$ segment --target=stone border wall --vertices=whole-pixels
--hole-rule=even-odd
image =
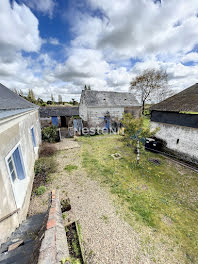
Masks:
[[[62,215],[59,198],[58,192],[55,190],[53,190],[51,196],[51,205],[49,210],[48,221],[47,219],[46,229],[44,233],[44,237],[42,241],[39,256],[38,264],[57,264],[62,262],[60,261],[69,258],[69,252],[66,235],[62,217]]]

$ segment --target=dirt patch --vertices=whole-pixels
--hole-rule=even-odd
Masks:
[[[57,150],[67,150],[71,149],[80,148],[80,146],[77,141],[74,140],[76,139],[71,140],[73,139],[69,139],[65,138],[66,139],[62,139],[61,142],[55,143],[54,145]]]

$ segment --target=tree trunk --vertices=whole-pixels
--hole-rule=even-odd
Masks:
[[[144,116],[145,105],[145,101],[143,101],[142,104],[142,113]]]
[[[140,152],[139,145],[139,140],[137,140],[137,164],[139,164],[140,157],[140,153],[138,152]]]

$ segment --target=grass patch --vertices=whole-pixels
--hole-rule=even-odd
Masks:
[[[149,241],[152,240],[151,235],[154,231],[156,237],[163,240],[165,244],[171,248],[168,255],[175,254],[173,258],[177,258],[179,263],[198,263],[198,234],[197,230],[198,222],[197,196],[198,184],[198,177],[197,173],[191,171],[170,161],[165,158],[153,153],[147,152],[142,149],[140,155],[140,164],[136,165],[136,156],[132,147],[126,146],[120,136],[97,137],[87,138],[83,137],[79,139],[82,145],[82,150],[81,154],[83,167],[87,170],[88,174],[92,177],[108,187],[115,198],[117,204],[119,204],[124,218],[133,226],[137,226],[139,230],[146,229],[144,236],[150,237]],[[123,158],[115,160],[110,155],[116,152],[120,153]],[[149,159],[158,159],[161,163],[157,165],[150,162]]]
[[[74,170],[78,169],[78,166],[70,164],[68,165],[66,165],[64,169],[65,170],[68,172],[70,172]]]

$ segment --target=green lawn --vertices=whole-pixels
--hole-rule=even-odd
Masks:
[[[197,198],[198,184],[198,174],[182,167],[164,158],[149,152],[141,151],[141,160],[140,165],[136,165],[136,157],[132,147],[126,146],[121,136],[111,136],[82,137],[77,139],[82,145],[82,152],[81,154],[83,167],[87,170],[88,174],[110,190],[118,211],[128,223],[134,227],[141,236],[143,249],[153,255],[153,262],[160,263],[198,263],[198,202]],[[123,157],[120,159],[113,159],[111,155],[117,152]],[[152,158],[158,159],[161,164],[157,165],[148,160]],[[164,257],[161,251],[166,252]],[[165,258],[165,262],[161,260]]]

